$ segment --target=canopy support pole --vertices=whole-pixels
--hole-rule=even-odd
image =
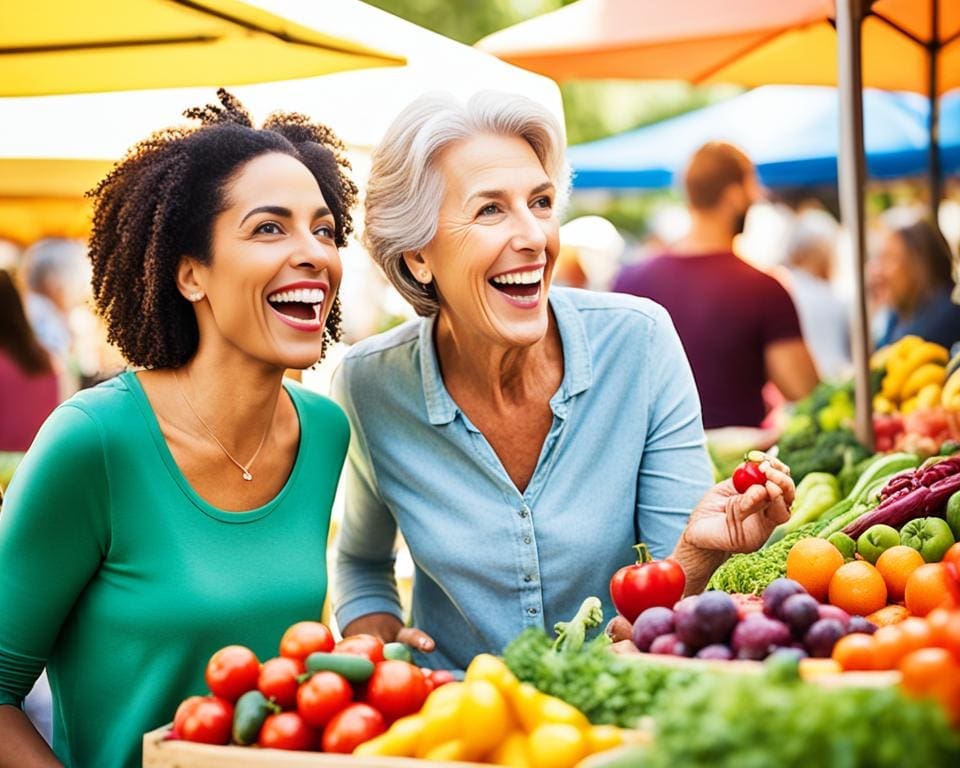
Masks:
[[[856,437],[871,451],[874,446],[869,364],[870,342],[867,319],[864,275],[866,266],[864,219],[864,201],[865,157],[863,131],[863,108],[861,38],[862,21],[871,0],[838,0],[836,4],[836,29],[838,40],[838,96],[840,100],[840,136],[838,160],[839,198],[842,222],[851,247],[850,252],[854,262],[854,297],[851,322],[851,344],[855,373]]]
[[[931,40],[927,52],[929,64],[928,82],[930,107],[929,118],[929,186],[931,217],[931,224],[939,230],[939,208],[942,197],[942,178],[940,160],[939,135],[939,101],[938,97],[939,77],[938,67],[939,55],[939,0],[931,0]]]

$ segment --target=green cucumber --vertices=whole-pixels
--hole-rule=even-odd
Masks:
[[[331,671],[339,674],[350,682],[362,683],[368,680],[374,671],[374,663],[367,658],[351,654],[339,653],[315,652],[307,656],[305,663],[306,669],[312,673],[323,671]]]
[[[263,723],[269,714],[279,712],[280,708],[275,704],[271,703],[259,690],[252,690],[243,694],[236,702],[232,724],[232,739],[237,744],[245,746],[250,745],[256,742]]]
[[[857,481],[847,498],[855,502],[862,501],[869,499],[870,488],[879,480],[888,478],[897,473],[911,469],[916,469],[920,463],[919,457],[912,453],[900,452],[886,455],[871,463]]]
[[[412,663],[412,655],[409,646],[403,643],[395,642],[385,643],[383,650],[384,658],[390,660],[399,660]]]

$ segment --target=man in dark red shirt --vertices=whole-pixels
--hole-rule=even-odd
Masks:
[[[801,333],[797,312],[789,295],[778,281],[741,260],[733,251],[733,239],[742,232],[748,207],[761,196],[753,164],[740,150],[727,143],[709,142],[694,154],[683,177],[691,215],[691,232],[668,252],[622,270],[612,290],[647,297],[666,307],[672,317],[687,354],[699,390],[705,429],[727,426],[759,426],[766,414],[761,389],[769,379],[788,400],[797,400],[808,394],[818,382],[817,372]]]

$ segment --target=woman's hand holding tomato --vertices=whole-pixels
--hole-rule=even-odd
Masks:
[[[748,486],[744,492],[738,492],[732,480],[726,480],[714,486],[704,497],[694,510],[682,538],[685,543],[698,549],[729,553],[752,552],[759,548],[767,539],[775,527],[789,519],[789,510],[795,496],[795,487],[788,467],[777,459],[766,457],[757,467],[764,474],[765,482]]]

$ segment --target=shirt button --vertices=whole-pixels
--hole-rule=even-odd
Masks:
[[[521,518],[526,518],[528,515],[528,509],[526,507],[519,509],[518,513]]]
[[[531,537],[529,536],[524,536],[523,541],[523,543],[529,545],[531,542]]]
[[[530,616],[535,616],[539,613],[538,612],[537,608],[533,607],[527,609],[529,610],[527,611]]]
[[[524,577],[524,582],[528,583],[533,581],[533,579],[532,575],[528,574],[527,573]]]

